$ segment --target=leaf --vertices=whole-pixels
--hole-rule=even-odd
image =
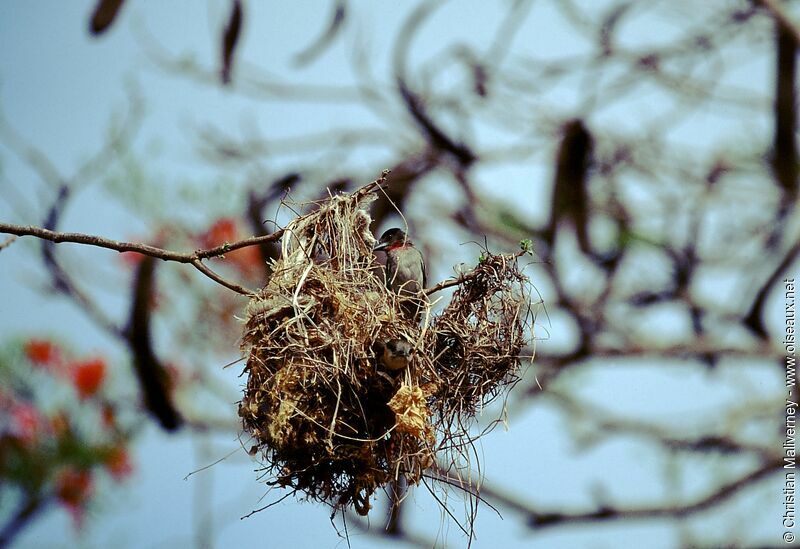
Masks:
[[[152,345],[151,328],[151,306],[155,285],[155,260],[150,256],[141,261],[137,270],[134,283],[129,325],[127,331],[128,344],[133,355],[134,368],[147,410],[157,419],[165,430],[174,431],[182,425],[183,420],[173,403],[167,387],[168,374],[156,355]]]
[[[239,39],[242,21],[242,9],[240,0],[233,0],[232,8],[227,25],[224,32],[222,47],[222,58],[221,79],[223,84],[230,84],[233,60],[233,56]]]
[[[124,0],[99,0],[91,18],[90,25],[90,32],[94,35],[99,35],[106,31],[113,23],[122,5]]]
[[[553,198],[549,231],[553,239],[559,222],[564,219],[569,219],[573,222],[581,250],[585,253],[590,254],[588,231],[589,206],[588,202],[587,181],[593,146],[593,138],[581,119],[575,119],[564,125],[563,137],[557,153]]]

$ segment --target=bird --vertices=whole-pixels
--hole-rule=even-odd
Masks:
[[[413,349],[411,344],[405,341],[398,339],[390,339],[381,343],[382,352],[380,358],[380,362],[387,370],[396,371],[403,369],[407,366]]]
[[[422,302],[428,300],[423,292],[426,285],[426,270],[422,254],[413,244],[404,231],[398,228],[391,228],[384,232],[372,250],[386,252],[385,279],[387,288],[405,300],[400,304],[404,311],[409,317],[418,319],[422,309]]]

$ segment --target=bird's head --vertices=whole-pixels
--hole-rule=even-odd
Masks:
[[[391,228],[384,232],[373,249],[375,251],[387,251],[408,245],[411,245],[411,241],[407,237],[404,231],[398,228]]]

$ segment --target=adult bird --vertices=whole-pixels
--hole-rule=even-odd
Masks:
[[[374,247],[374,251],[384,251],[387,255],[385,274],[387,287],[402,298],[401,307],[408,316],[418,320],[422,309],[422,303],[428,300],[423,291],[426,285],[426,272],[422,254],[413,244],[404,231],[398,228],[392,228],[384,232]]]

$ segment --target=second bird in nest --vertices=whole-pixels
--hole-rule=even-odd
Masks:
[[[385,274],[387,287],[402,298],[401,307],[409,317],[418,320],[424,303],[428,300],[423,292],[427,282],[423,256],[404,232],[398,228],[393,228],[384,232],[375,246],[373,251],[384,251],[387,255]]]

